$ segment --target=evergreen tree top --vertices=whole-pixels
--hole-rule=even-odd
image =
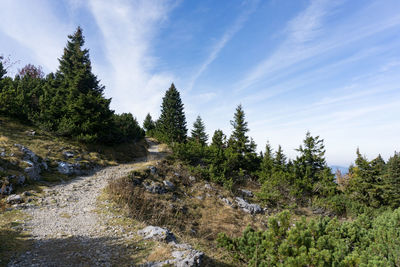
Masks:
[[[255,150],[255,144],[252,140],[250,143],[249,137],[246,134],[249,130],[247,126],[248,124],[245,120],[245,114],[243,110],[241,103],[236,109],[236,111],[234,115],[234,119],[231,122],[232,127],[234,128],[231,136],[229,140],[229,145],[234,148],[235,151],[241,154],[249,152],[254,152]]]
[[[226,137],[222,130],[218,129],[219,130],[215,130],[214,134],[213,134],[211,146],[218,147],[216,148],[222,149],[226,148]]]
[[[59,60],[60,65],[56,75],[62,76],[64,80],[67,84],[67,86],[72,86],[76,88],[83,93],[87,93],[90,91],[96,94],[102,94],[104,90],[104,86],[101,86],[98,79],[92,72],[91,62],[88,49],[84,49],[83,46],[85,42],[82,30],[79,26],[73,34],[68,36],[69,39],[65,48],[62,56]]]
[[[310,132],[307,132],[306,137],[303,141],[304,146],[300,145],[300,146],[296,151],[300,152],[300,156],[297,157],[295,163],[301,173],[305,177],[310,177],[314,183],[318,179],[317,174],[324,170],[328,169],[324,155],[325,155],[325,148],[323,143],[323,139],[320,139],[318,135],[315,137],[311,136]]]
[[[0,81],[7,72],[3,65],[3,56],[0,56]]]
[[[192,128],[191,135],[192,139],[204,145],[207,143],[208,137],[208,136],[205,131],[205,126],[200,116],[197,116],[196,120],[193,125],[193,130]]]
[[[166,92],[162,102],[161,109],[161,114],[157,124],[158,131],[161,131],[164,136],[165,141],[170,143],[173,142],[185,142],[187,133],[186,122],[186,118],[184,112],[184,106],[180,97],[180,95],[173,82],[170,87]]]
[[[148,113],[145,118],[145,119],[143,123],[143,128],[147,131],[151,130],[155,128],[155,124],[150,114],[151,113]]]

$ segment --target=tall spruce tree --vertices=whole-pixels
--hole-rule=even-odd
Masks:
[[[249,140],[249,137],[246,135],[249,130],[247,126],[249,124],[245,120],[245,114],[243,110],[242,105],[239,105],[236,109],[234,116],[234,118],[231,122],[231,124],[234,129],[230,138],[228,145],[237,153],[243,155],[247,153],[251,153],[255,152],[255,143]]]
[[[84,37],[82,33],[82,29],[78,27],[74,34],[68,36],[69,39],[65,48],[63,56],[59,60],[60,65],[56,75],[61,84],[58,90],[58,98],[63,100],[62,109],[63,116],[59,121],[57,132],[63,135],[76,137],[80,140],[88,142],[101,141],[108,136],[113,113],[109,107],[111,99],[104,98],[103,94],[104,86],[100,85],[99,81],[92,71],[91,63],[88,49],[83,49],[84,41]]]
[[[281,145],[280,146],[279,144],[278,149],[275,153],[275,156],[273,160],[274,164],[274,168],[277,170],[279,170],[283,171],[285,169],[286,163],[286,157],[283,152]]]
[[[295,184],[296,183],[299,195],[302,192],[311,193],[315,184],[319,182],[323,179],[323,175],[325,170],[330,170],[326,163],[325,156],[325,148],[323,143],[323,139],[320,139],[318,135],[315,137],[311,136],[310,132],[307,132],[306,137],[303,142],[303,145],[296,149],[300,154],[296,159],[294,163],[295,166],[296,178]]]
[[[196,120],[193,125],[193,128],[191,132],[191,139],[205,146],[208,140],[208,136],[205,131],[205,125],[200,116],[199,115],[196,119]]]
[[[175,87],[176,86],[172,83],[170,88],[166,92],[162,103],[161,110],[161,114],[156,126],[159,138],[168,143],[179,142],[177,143],[185,142],[187,137],[186,118],[184,112],[184,106],[180,98],[180,94]]]
[[[145,119],[143,123],[143,127],[145,130],[147,134],[148,132],[153,130],[154,128],[155,130],[155,124],[150,114],[151,113],[148,113],[145,118]]]
[[[374,207],[378,207],[384,202],[383,191],[383,177],[384,163],[383,159],[379,156],[375,159],[369,162],[365,157],[361,155],[359,149],[356,150],[357,157],[355,161],[355,167],[351,168],[350,171],[354,176],[349,182],[348,192],[350,192],[353,199],[359,201],[368,206]]]
[[[397,208],[400,207],[400,155],[399,153],[395,153],[388,161],[386,165],[386,176],[384,181],[385,189],[385,199],[388,204],[393,208]]]

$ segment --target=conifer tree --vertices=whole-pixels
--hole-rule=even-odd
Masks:
[[[270,144],[267,141],[265,152],[263,155],[261,165],[262,176],[265,176],[265,178],[270,178],[271,174],[272,174],[274,162],[272,149]]]
[[[315,184],[319,182],[326,177],[326,173],[324,173],[325,169],[330,171],[326,163],[324,155],[325,155],[325,148],[323,143],[323,139],[320,139],[318,135],[315,137],[311,136],[310,132],[307,132],[306,137],[303,142],[304,146],[300,145],[299,149],[296,149],[296,151],[300,152],[300,156],[297,157],[294,163],[295,167],[296,177],[296,182],[297,188],[299,195],[303,191],[306,193],[311,193],[313,188]],[[333,175],[332,177],[332,183],[333,181]]]
[[[74,34],[68,36],[69,39],[63,55],[59,61],[60,65],[56,75],[60,81],[59,96],[58,98],[63,100],[63,103],[57,103],[63,105],[63,116],[60,120],[58,127],[58,133],[68,136],[75,136],[82,141],[91,142],[101,140],[107,132],[111,124],[113,112],[109,109],[110,99],[104,98],[103,94],[104,86],[100,85],[99,81],[92,71],[91,63],[88,49],[83,49],[84,39],[81,28],[79,26]]]
[[[4,76],[7,72],[3,65],[3,58],[4,57],[0,56],[0,81],[2,80]]]
[[[157,131],[160,138],[164,141],[169,143],[178,142],[185,142],[187,135],[186,120],[184,112],[184,106],[180,98],[180,94],[175,87],[176,86],[172,83],[170,88],[167,90],[162,102],[160,119],[157,122]]]
[[[388,204],[393,208],[397,208],[400,207],[400,153],[396,153],[388,160],[387,165],[385,181],[385,199]]]
[[[146,133],[153,130],[155,128],[155,124],[150,114],[151,113],[148,113],[145,118],[145,119],[143,123],[143,127],[146,131]]]
[[[219,130],[215,130],[214,134],[213,134],[211,146],[220,149],[225,149],[226,147],[226,136],[223,132],[222,130],[218,129]]]
[[[205,131],[205,126],[200,116],[199,115],[196,119],[196,120],[193,125],[193,128],[191,132],[191,139],[205,146],[208,140],[208,136]]]
[[[246,153],[250,153],[255,151],[255,143],[250,141],[248,136],[246,135],[249,130],[247,126],[249,124],[245,120],[245,114],[240,104],[236,109],[234,116],[234,120],[231,121],[231,124],[234,129],[228,143],[229,146],[232,147],[235,152],[243,155]]]
[[[350,180],[350,184],[348,188],[348,192],[350,192],[353,199],[359,201],[368,206],[377,207],[384,203],[383,194],[383,175],[384,163],[383,159],[379,156],[374,160],[370,162],[361,154],[358,148],[356,152],[357,156],[355,162],[355,166],[350,171],[354,177]]]
[[[283,152],[281,145],[280,146],[279,144],[278,149],[275,153],[275,156],[273,160],[274,164],[274,168],[278,170],[284,170],[286,165],[286,157]]]

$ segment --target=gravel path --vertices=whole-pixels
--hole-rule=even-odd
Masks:
[[[121,228],[107,226],[105,222],[108,218],[103,216],[111,216],[95,212],[98,197],[110,180],[117,179],[126,175],[137,167],[138,163],[159,158],[158,146],[150,142],[149,156],[134,163],[115,166],[106,168],[90,176],[79,177],[69,182],[47,189],[40,205],[25,210],[32,218],[26,222],[25,228],[31,232],[34,243],[34,247],[7,265],[10,266],[117,266],[118,260],[126,250],[120,248],[126,248],[127,240],[132,238],[133,233],[124,233]]]

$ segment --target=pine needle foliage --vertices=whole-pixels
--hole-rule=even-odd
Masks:
[[[170,144],[175,142],[180,143],[185,142],[187,137],[186,119],[184,111],[184,106],[180,97],[180,94],[173,83],[172,83],[170,87],[166,92],[162,102],[161,109],[161,114],[159,119],[156,124],[157,130],[157,134],[158,138]]]
[[[191,139],[205,146],[208,140],[208,136],[205,131],[205,125],[200,116],[197,116],[196,120],[193,125],[193,128],[191,132]]]

